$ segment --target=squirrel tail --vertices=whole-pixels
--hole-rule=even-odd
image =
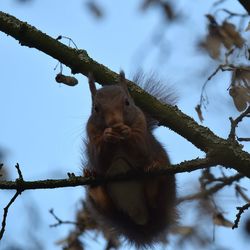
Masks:
[[[171,85],[165,84],[157,77],[155,73],[147,74],[144,73],[140,71],[134,75],[132,80],[140,87],[145,91],[156,98],[156,99],[165,104],[174,105],[178,102],[178,97],[175,90]],[[158,121],[156,120],[150,115],[144,111],[143,111],[146,117],[148,126],[149,129],[152,130],[158,125]]]

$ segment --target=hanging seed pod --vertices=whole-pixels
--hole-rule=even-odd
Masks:
[[[58,83],[62,83],[65,84],[69,86],[74,86],[78,84],[78,80],[75,77],[63,75],[64,74],[59,73],[55,78],[55,79]]]

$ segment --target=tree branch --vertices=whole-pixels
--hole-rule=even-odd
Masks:
[[[250,105],[246,110],[239,115],[236,119],[233,119],[231,116],[229,119],[231,123],[231,128],[230,133],[228,137],[228,139],[235,140],[236,134],[235,136],[236,132],[236,128],[238,125],[243,119],[245,117],[250,114]]]
[[[18,179],[15,181],[0,181],[0,189],[17,190],[21,191],[33,189],[51,189],[56,188],[71,187],[87,185],[99,185],[104,184],[108,182],[125,180],[147,178],[158,176],[187,172],[195,171],[195,170],[207,168],[212,167],[217,164],[211,159],[206,158],[202,159],[197,158],[197,159],[189,161],[185,161],[179,164],[174,165],[166,167],[159,168],[142,173],[129,173],[121,175],[109,177],[91,177],[73,176],[66,179],[52,179],[33,181],[27,181]]]
[[[176,107],[161,103],[155,98],[148,94],[132,82],[128,81],[129,88],[136,104],[149,113],[153,117],[158,120],[160,124],[168,127],[189,141],[198,148],[205,152],[219,164],[228,167],[233,168],[247,176],[250,177],[250,154],[242,150],[242,147],[238,143],[223,139],[217,136],[209,129],[199,125],[191,118],[184,114]],[[29,47],[33,47],[51,56],[71,68],[73,73],[80,73],[88,76],[89,72],[92,72],[97,82],[104,85],[117,83],[119,79],[119,75],[90,58],[85,50],[79,50],[70,48],[28,24],[19,20],[12,16],[0,11],[0,30],[18,40],[21,44]]]
[[[18,196],[20,194],[21,194],[18,190],[15,194],[4,209],[4,211],[2,223],[2,227],[0,233],[0,240],[1,240],[5,231],[6,222],[8,213],[8,211],[10,207],[14,202]]]
[[[246,203],[244,206],[240,207],[237,207],[238,212],[239,211],[236,216],[236,218],[234,222],[234,224],[232,228],[233,229],[238,228],[238,225],[240,221],[241,216],[246,210],[250,208],[250,202]]]

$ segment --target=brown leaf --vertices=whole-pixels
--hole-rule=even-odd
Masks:
[[[200,45],[207,50],[207,51],[212,58],[217,59],[219,58],[221,45],[223,44],[226,49],[229,50],[234,46],[241,48],[243,47],[245,41],[244,40],[236,29],[234,24],[224,21],[220,26],[217,22],[215,18],[211,15],[206,15],[209,21],[208,26],[208,33],[205,39]]]
[[[237,109],[237,110],[241,112],[241,111],[245,110],[250,102],[250,93],[247,88],[246,88],[242,86],[233,86],[229,89],[229,93],[233,99],[235,106]]]
[[[250,67],[246,67],[242,68],[236,68],[233,72],[232,77],[232,81],[231,85],[238,86],[243,86],[250,89]]]
[[[221,30],[224,31],[226,34],[225,41],[222,42],[226,42],[226,40],[230,40],[232,44],[239,48],[242,48],[244,44],[244,40],[236,29],[234,24],[225,21],[222,23]]]
[[[232,74],[231,87],[229,90],[229,93],[233,99],[235,105],[238,111],[242,111],[245,110],[250,102],[250,69],[249,67],[245,67],[241,67],[235,68]]]
[[[200,121],[203,122],[204,119],[202,113],[201,109],[201,105],[198,104],[195,108],[196,111],[198,115]]]
[[[230,221],[225,218],[222,214],[223,213],[216,213],[218,214],[214,214],[213,219],[214,224],[217,225],[227,227],[233,228],[232,227],[234,224]]]

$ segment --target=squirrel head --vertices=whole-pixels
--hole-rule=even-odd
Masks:
[[[92,76],[89,76],[89,85],[92,97],[92,112],[91,117],[95,124],[104,127],[102,128],[112,127],[118,124],[125,124],[129,126],[133,124],[135,120],[137,115],[143,112],[135,105],[134,101],[130,95],[127,86],[125,77],[124,72],[120,72],[120,78],[119,83],[115,85],[105,86],[97,90]]]

